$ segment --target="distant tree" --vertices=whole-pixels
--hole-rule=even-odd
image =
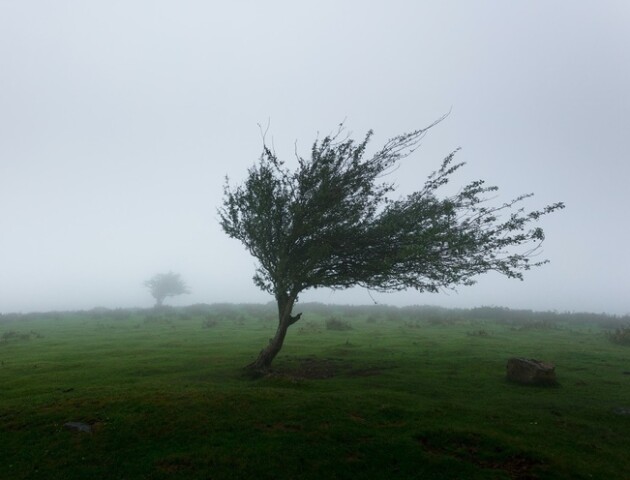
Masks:
[[[496,271],[508,277],[522,279],[524,271],[543,264],[548,260],[530,261],[544,239],[543,229],[530,226],[541,217],[565,206],[557,203],[526,213],[523,208],[512,209],[532,194],[522,195],[509,202],[492,206],[487,195],[499,189],[480,180],[465,185],[454,195],[438,197],[437,193],[464,164],[453,162],[456,151],[444,158],[440,169],[430,175],[420,190],[397,200],[389,198],[395,184],[382,180],[400,161],[414,151],[425,134],[429,127],[394,137],[372,156],[366,156],[366,148],[372,136],[371,130],[359,144],[345,135],[341,124],[337,132],[313,143],[309,160],[298,156],[296,168],[290,171],[263,140],[263,150],[259,162],[250,168],[245,183],[232,189],[226,177],[223,204],[218,211],[222,228],[230,237],[240,240],[259,263],[254,278],[255,285],[275,296],[278,310],[278,325],[276,333],[249,368],[259,372],[267,372],[283,344],[288,328],[300,319],[301,314],[293,315],[293,309],[300,293],[311,288],[342,289],[357,286],[384,292],[413,288],[419,291],[434,292],[459,285],[472,285],[476,276],[491,271]],[[501,217],[505,210],[509,215]]]
[[[162,306],[164,301],[167,297],[190,293],[188,288],[185,283],[181,280],[180,275],[169,271],[168,273],[155,275],[151,279],[144,282],[144,285],[150,289],[151,295],[156,299],[156,307]]]

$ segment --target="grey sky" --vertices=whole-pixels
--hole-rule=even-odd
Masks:
[[[271,299],[252,284],[254,261],[239,243],[226,237],[218,227],[216,209],[220,203],[224,175],[238,182],[260,153],[261,141],[257,125],[271,119],[270,135],[278,152],[292,162],[295,141],[305,156],[317,132],[327,133],[343,120],[358,138],[375,129],[374,148],[393,135],[425,126],[452,108],[451,115],[428,134],[422,146],[394,175],[403,193],[418,187],[449,151],[462,146],[457,158],[468,163],[457,179],[482,178],[500,187],[498,202],[530,191],[536,194],[525,206],[535,208],[563,200],[568,208],[541,221],[547,235],[543,255],[553,263],[529,274],[523,283],[493,275],[480,277],[478,285],[446,294],[372,294],[379,303],[457,306],[497,305],[518,308],[601,311],[622,314],[630,312],[630,259],[628,219],[630,166],[626,141],[630,111],[630,4],[624,0],[595,2],[413,1],[265,1],[204,2],[200,1],[0,1],[0,312],[152,305],[152,299],[141,283],[155,273],[174,270],[188,282],[193,294],[172,299],[173,305],[200,302],[264,302]],[[368,292],[357,289],[343,292],[318,291],[303,295],[300,300],[345,303],[371,303]]]

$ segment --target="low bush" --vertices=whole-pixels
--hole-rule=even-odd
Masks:
[[[202,328],[206,329],[214,327],[218,325],[219,324],[219,320],[215,317],[211,315],[208,315],[202,322]]]
[[[611,342],[621,345],[625,345],[630,346],[630,325],[618,328],[609,334],[609,338]]]
[[[327,319],[325,323],[326,325],[326,329],[329,330],[342,331],[351,330],[352,326],[347,321],[343,321],[333,317]]]
[[[468,332],[467,333],[468,336],[481,337],[488,337],[489,335],[489,333],[484,329],[479,329],[481,330],[477,330]]]
[[[19,340],[29,340],[32,338],[42,338],[42,335],[32,330],[28,333],[24,333],[13,331],[8,331],[3,333],[0,337],[0,343],[6,343],[10,341]]]

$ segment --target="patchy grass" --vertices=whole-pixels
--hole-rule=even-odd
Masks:
[[[152,479],[290,478],[517,479],[624,479],[630,469],[630,349],[609,341],[610,328],[563,318],[550,324],[539,321],[463,318],[452,312],[432,312],[427,317],[409,310],[345,310],[312,305],[290,332],[271,376],[252,381],[243,376],[241,368],[250,361],[274,332],[273,314],[265,306],[221,306],[154,312],[103,311],[62,315],[32,315],[0,321],[0,400],[0,479],[72,479],[99,478]],[[519,386],[505,382],[505,362],[514,355],[554,362],[561,387],[552,389]],[[325,329],[326,319],[333,317],[348,323],[353,329],[341,331]],[[90,424],[93,433],[74,432],[62,426],[69,421]]]

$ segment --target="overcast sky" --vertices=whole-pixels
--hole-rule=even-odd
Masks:
[[[239,243],[221,232],[216,211],[221,202],[224,175],[239,182],[260,154],[261,140],[257,123],[269,124],[276,151],[292,165],[294,144],[305,156],[318,132],[327,133],[343,120],[357,138],[374,128],[373,149],[394,135],[425,126],[450,110],[450,117],[429,132],[421,148],[405,161],[393,177],[403,194],[415,190],[450,151],[462,146],[457,158],[468,163],[455,179],[462,182],[480,177],[500,187],[499,203],[523,193],[536,193],[525,206],[532,209],[563,200],[567,208],[540,221],[547,234],[542,256],[552,263],[528,274],[523,282],[492,275],[480,277],[477,285],[439,294],[409,292],[371,295],[379,304],[430,304],[455,307],[490,305],[545,310],[630,313],[629,247],[630,168],[628,138],[630,120],[630,1],[614,1],[327,1],[57,1],[0,0],[0,312],[151,306],[153,301],[142,282],[155,274],[171,270],[182,274],[193,293],[166,301],[175,305],[203,302],[265,302],[271,299],[252,284],[255,261]],[[364,289],[337,292],[325,290],[303,294],[300,301],[370,304],[372,300]]]

